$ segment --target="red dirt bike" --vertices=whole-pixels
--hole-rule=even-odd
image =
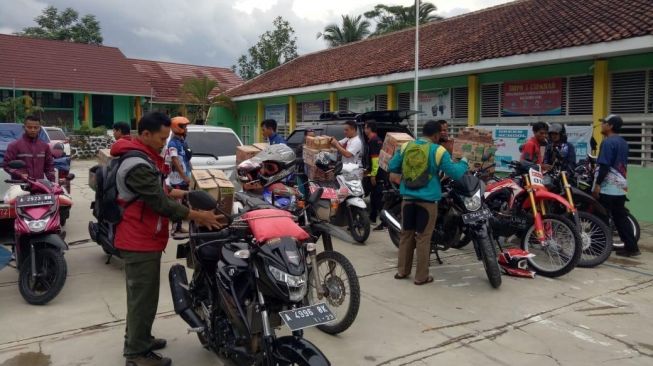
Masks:
[[[563,206],[575,221],[579,219],[575,207],[563,197],[547,190],[544,185],[544,177],[537,165],[514,161],[506,162],[514,171],[509,178],[501,179],[488,183],[485,193],[486,203],[494,215],[490,221],[493,233],[495,237],[501,236],[508,237],[515,235],[521,238],[521,248],[536,256],[528,259],[529,265],[539,274],[549,277],[558,277],[570,272],[577,264],[582,254],[582,241],[577,224],[566,216],[549,213],[547,207],[553,203]]]

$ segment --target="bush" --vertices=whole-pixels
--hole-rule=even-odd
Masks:
[[[107,133],[107,129],[105,126],[101,126],[92,128],[89,128],[89,127],[85,125],[73,131],[74,136],[75,135],[90,136],[105,136]]]

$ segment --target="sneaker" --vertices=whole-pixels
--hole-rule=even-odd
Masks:
[[[634,257],[642,255],[640,254],[642,253],[638,250],[634,251],[623,250],[619,250],[614,253],[618,256],[627,257]]]
[[[149,352],[143,355],[131,357],[126,357],[126,366],[171,366],[173,361],[169,358],[163,357],[155,352]]]
[[[386,229],[386,227],[384,223],[382,223],[380,224],[374,228],[373,227],[373,231],[385,231]]]
[[[190,236],[189,235],[188,233],[184,233],[180,231],[174,231],[172,234],[172,238],[176,240],[181,240],[186,239]]]
[[[158,338],[154,338],[153,336],[152,340],[152,344],[151,349],[153,351],[162,349],[166,347],[167,343],[166,339]]]

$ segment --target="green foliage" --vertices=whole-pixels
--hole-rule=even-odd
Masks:
[[[197,114],[196,119],[206,120],[212,106],[220,106],[229,110],[234,114],[236,110],[236,105],[229,97],[223,94],[220,94],[212,96],[214,89],[218,87],[218,82],[212,79],[205,77],[199,78],[191,78],[184,80],[180,91],[181,99],[184,103],[197,106]]]
[[[15,98],[8,98],[0,102],[0,121],[22,122],[27,115],[38,114],[44,110],[42,107],[33,105],[34,101],[29,95],[25,95]]]
[[[43,39],[60,40],[79,43],[83,43],[101,45],[103,41],[100,24],[96,19],[94,15],[84,15],[80,20],[78,11],[71,8],[67,8],[61,12],[53,6],[49,6],[43,10],[43,13],[34,19],[38,26],[24,28],[22,32],[18,32],[17,35]]]
[[[104,126],[102,126],[91,128],[86,125],[82,125],[80,128],[73,131],[73,135],[90,136],[106,136],[107,134],[107,128]]]
[[[379,4],[374,7],[374,10],[364,13],[365,17],[369,19],[373,19],[376,23],[376,28],[372,35],[381,35],[415,26],[415,5],[409,6],[391,6]],[[419,8],[419,19],[420,24],[443,19],[439,15],[431,14],[438,10],[436,6],[428,2],[421,2]]]
[[[330,24],[326,26],[323,32],[317,34],[317,38],[323,38],[328,43],[329,47],[334,47],[353,42],[359,41],[365,39],[371,32],[370,30],[371,24],[368,20],[363,20],[361,15],[356,16],[342,15],[342,26],[335,24]]]
[[[273,20],[274,29],[266,32],[260,36],[258,42],[253,46],[248,49],[248,53],[240,56],[237,61],[237,65],[233,65],[232,69],[240,75],[244,79],[248,80],[254,78],[260,74],[273,69],[288,61],[298,57],[295,32],[288,22],[280,16]]]

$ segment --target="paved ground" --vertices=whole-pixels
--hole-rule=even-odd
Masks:
[[[469,250],[445,252],[443,265],[432,264],[431,272],[437,280],[432,284],[418,288],[409,281],[393,280],[396,251],[385,233],[373,233],[367,245],[361,247],[336,242],[336,247],[352,260],[360,277],[362,296],[361,312],[351,329],[335,338],[311,329],[305,335],[323,350],[334,365],[479,365],[652,365],[653,359],[653,225],[648,225],[642,239],[643,255],[635,260],[612,258],[605,264],[595,269],[577,269],[561,279],[520,279],[504,276],[502,288],[494,290],[489,286],[481,265],[475,261]],[[120,365],[125,313],[125,294],[121,260],[113,260],[109,265],[99,247],[87,240],[86,225],[91,216],[88,208],[91,192],[85,188],[89,163],[76,162],[75,206],[67,230],[71,249],[66,255],[69,268],[69,275],[64,289],[54,301],[43,307],[30,306],[23,301],[16,286],[17,272],[6,267],[0,275],[0,366],[93,365]],[[172,357],[176,365],[222,365],[221,359],[201,348],[194,334],[186,334],[186,324],[173,313],[166,273],[174,262],[175,244],[171,242],[165,255],[158,316],[154,326],[156,335],[170,340],[164,353]]]

